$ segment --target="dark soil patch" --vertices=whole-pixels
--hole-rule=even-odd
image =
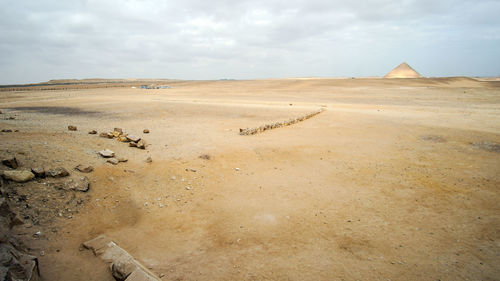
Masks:
[[[44,114],[67,115],[67,116],[82,115],[93,116],[102,115],[102,112],[96,111],[84,110],[79,108],[73,107],[66,107],[46,106],[30,106],[26,107],[15,107],[10,109],[28,112],[40,113]]]
[[[439,143],[446,142],[446,139],[444,137],[437,135],[422,135],[424,136],[420,136],[420,139],[427,141]]]
[[[476,148],[491,152],[495,152],[500,153],[500,145],[496,143],[484,141],[480,142],[472,143],[471,145]]]

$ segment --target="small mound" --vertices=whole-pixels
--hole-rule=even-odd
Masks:
[[[401,64],[386,75],[384,78],[423,78],[423,76],[421,75],[405,62]]]

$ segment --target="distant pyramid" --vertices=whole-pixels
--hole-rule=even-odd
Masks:
[[[420,78],[424,77],[422,76],[410,66],[405,62],[404,62],[395,68],[389,73],[384,77],[386,78]]]

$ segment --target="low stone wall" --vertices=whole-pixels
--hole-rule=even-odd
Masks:
[[[283,127],[298,123],[313,117],[319,114],[324,111],[324,109],[320,109],[320,110],[292,119],[285,121],[268,124],[258,127],[253,128],[239,129],[239,134],[242,135],[253,135],[269,130]]]

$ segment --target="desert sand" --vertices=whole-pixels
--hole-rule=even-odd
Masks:
[[[57,190],[47,183],[51,179],[35,179],[25,183],[3,182],[11,203],[21,214],[25,223],[15,228],[16,234],[39,260],[42,280],[114,280],[107,265],[89,251],[81,249],[81,243],[104,233],[164,280],[500,280],[500,82],[459,77],[428,79],[285,79],[238,81],[169,81],[170,89],[141,89],[122,84],[83,86],[54,90],[43,88],[0,92],[0,128],[14,131],[0,133],[0,155],[2,159],[15,156],[23,169],[65,167],[73,177],[86,176],[91,180],[89,192]],[[89,134],[90,129],[108,133],[116,127],[145,139],[148,143],[145,150],[130,147],[125,143]],[[301,122],[247,136],[239,135],[239,129],[257,127],[306,115],[322,109],[321,113]],[[114,166],[96,153],[107,148],[129,161]],[[95,171],[85,174],[73,170],[79,164],[92,165]],[[68,131],[67,125],[75,125],[78,131]]]

